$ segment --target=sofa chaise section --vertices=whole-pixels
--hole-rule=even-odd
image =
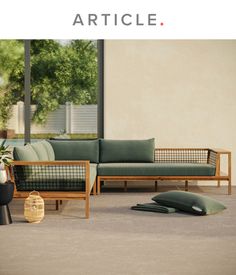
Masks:
[[[89,215],[89,197],[93,188],[93,194],[96,195],[96,184],[98,153],[98,141],[57,141],[55,142],[42,141],[17,147],[14,148],[14,161],[12,166],[11,177],[15,184],[14,198],[24,198],[28,196],[29,191],[35,190],[40,191],[41,196],[45,199],[61,200],[74,199],[81,199],[85,200],[85,214],[88,219]]]
[[[231,194],[231,152],[226,150],[218,149],[188,148],[155,148],[153,139],[148,140],[140,141],[133,141],[129,140],[125,141],[113,140],[100,140],[100,158],[98,166],[97,187],[97,192],[100,193],[100,189],[101,181],[125,181],[125,190],[127,187],[127,181],[136,181],[140,180],[144,181],[151,180],[155,181],[155,186],[157,189],[157,180],[185,180],[185,190],[188,190],[188,180],[212,180],[217,181],[219,187],[221,181],[228,181],[228,194]],[[221,155],[227,155],[228,161],[227,173],[223,174],[220,170],[221,164]]]

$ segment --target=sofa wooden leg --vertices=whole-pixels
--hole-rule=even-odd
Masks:
[[[97,195],[99,195],[101,191],[101,182],[99,177],[98,176],[97,181],[96,185],[97,183],[97,189],[96,187],[97,191]]]
[[[232,194],[231,181],[230,179],[228,182],[228,195],[231,195]]]
[[[97,193],[97,189],[96,191],[97,187],[97,184],[96,179],[93,186],[93,195],[95,196]]]
[[[124,181],[124,190],[126,193],[128,189],[127,186],[127,181]]]
[[[88,219],[89,218],[90,210],[90,204],[89,197],[86,197],[85,200],[85,218]]]
[[[60,199],[60,205],[64,204],[63,203],[62,199],[61,201]]]
[[[217,187],[220,187],[221,185],[221,183],[219,179],[217,182]]]
[[[158,181],[155,181],[155,192],[157,192],[158,188]]]
[[[186,179],[185,184],[185,191],[188,191],[188,181]]]
[[[56,200],[56,210],[59,210],[59,200]]]

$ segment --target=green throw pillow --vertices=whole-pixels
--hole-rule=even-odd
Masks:
[[[227,208],[221,203],[212,198],[194,193],[181,191],[170,191],[159,194],[152,198],[152,200],[164,206],[172,207],[180,210],[199,215],[202,215],[215,214]]]

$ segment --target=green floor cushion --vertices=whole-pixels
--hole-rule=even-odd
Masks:
[[[204,215],[215,214],[227,208],[221,203],[216,200],[209,197],[194,193],[181,191],[170,191],[159,194],[152,198],[152,200],[159,204],[164,206],[171,207],[187,212],[199,215]]]
[[[52,166],[54,167],[46,166],[41,166],[37,168],[31,166],[33,173],[27,173],[26,177],[25,174],[19,174],[16,178],[16,186],[18,191],[28,191],[32,190],[43,191],[85,191],[85,173],[84,169],[82,169],[76,166],[68,166],[70,167],[62,166]],[[97,164],[90,164],[90,183],[89,190],[91,190],[96,178]]]
[[[142,140],[110,140],[100,139],[100,161],[101,163],[112,162],[154,162],[154,157],[155,143],[154,139]]]
[[[215,166],[209,164],[191,163],[100,163],[98,166],[98,175],[101,176],[211,176],[215,175]]]
[[[64,140],[63,141],[57,140],[49,140],[50,143],[53,148],[55,155],[55,159],[58,160],[90,160],[90,162],[94,163],[98,163],[99,159],[99,145],[98,140],[84,141],[74,141],[68,140],[70,141]]]
[[[143,204],[138,204],[134,206],[131,207],[132,210],[144,211],[151,212],[167,213],[166,214],[177,212],[175,208],[163,206],[156,203],[145,203]]]

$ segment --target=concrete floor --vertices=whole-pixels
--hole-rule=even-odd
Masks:
[[[5,226],[0,226],[0,275],[36,275],[40,274],[75,275],[88,275],[92,274],[101,275],[134,275],[138,274],[179,275],[206,275],[217,274],[232,275],[236,274],[236,187],[233,188],[233,196],[226,195],[226,188],[208,187],[200,187],[196,186],[190,187],[190,191],[202,193],[223,202],[227,207],[223,212],[209,216],[194,216],[182,213],[165,214],[157,213],[141,212],[130,210],[130,206],[144,202],[150,202],[155,193],[149,188],[137,188],[133,185],[128,192],[114,188],[104,188],[104,192],[99,196],[91,197],[91,218],[87,220],[82,218],[84,214],[83,207],[85,202],[79,201],[64,202],[59,212],[55,210],[55,204],[51,202],[46,204],[46,214],[44,220],[39,224],[29,224],[25,222],[23,215],[23,201],[13,201],[10,206],[13,220],[13,224]],[[168,187],[160,187],[159,192],[173,189]]]

